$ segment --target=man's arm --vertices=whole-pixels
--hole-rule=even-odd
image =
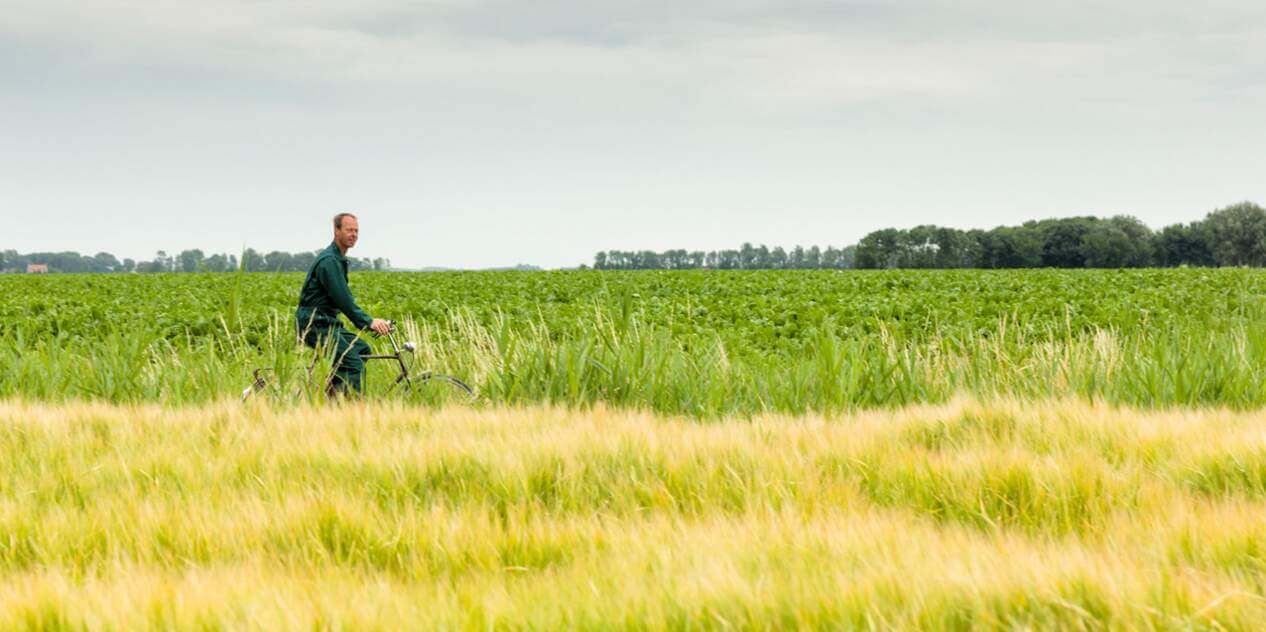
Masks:
[[[319,262],[317,272],[318,278],[332,300],[338,308],[351,322],[354,326],[360,329],[370,328],[374,321],[355,303],[338,262],[331,257]]]

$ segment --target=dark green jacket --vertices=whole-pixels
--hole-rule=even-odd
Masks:
[[[344,314],[356,328],[367,329],[373,320],[355,303],[348,286],[348,259],[340,253],[336,244],[332,244],[319,253],[309,270],[301,290],[296,317],[301,332],[309,327],[322,328],[339,325],[338,312]]]

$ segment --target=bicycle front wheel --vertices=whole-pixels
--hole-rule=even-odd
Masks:
[[[447,375],[431,373],[426,373],[409,379],[404,385],[405,390],[412,392],[425,398],[456,399],[469,402],[474,401],[477,397],[473,388],[457,377]]]

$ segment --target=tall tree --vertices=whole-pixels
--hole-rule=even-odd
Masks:
[[[227,256],[221,253],[210,255],[204,260],[203,265],[208,272],[223,272],[228,269]]]
[[[773,267],[771,261],[771,254],[769,248],[764,244],[762,244],[756,248],[753,267],[759,269],[769,269]]]
[[[190,249],[181,251],[177,256],[177,259],[180,271],[188,273],[200,271],[199,270],[204,259],[204,253],[199,249]]]
[[[936,226],[926,225],[921,225],[905,231],[899,231],[897,267],[906,268],[930,268],[935,267],[936,256],[938,247],[934,239],[936,230]]]
[[[901,255],[900,251],[903,239],[901,232],[896,229],[890,228],[872,232],[864,237],[857,245],[855,267],[866,269],[884,269],[897,267]]]
[[[739,252],[739,258],[737,267],[743,269],[751,269],[755,267],[757,252],[753,245],[749,242],[744,242],[741,246]]]
[[[1086,267],[1103,268],[1145,267],[1152,264],[1154,247],[1153,243],[1154,237],[1152,231],[1136,218],[1128,216],[1116,216],[1105,221],[1094,222],[1082,237],[1081,252]]]
[[[1085,258],[1082,252],[1082,240],[1091,229],[1092,224],[1098,220],[1092,217],[1068,218],[1045,220],[1036,225],[1043,239],[1042,258],[1042,265],[1047,267],[1062,268],[1085,268]]]
[[[827,246],[822,252],[820,261],[820,265],[822,268],[831,269],[839,267],[839,259],[841,254],[840,250],[832,246]]]
[[[1109,219],[1108,224],[1126,235],[1130,244],[1124,256],[1125,265],[1129,267],[1146,267],[1152,265],[1155,253],[1155,233],[1136,217],[1125,215],[1118,215]]]
[[[1128,256],[1133,247],[1128,236],[1120,229],[1106,222],[1099,222],[1082,236],[1080,251],[1085,267],[1094,268],[1114,268],[1127,267]]]
[[[806,251],[804,264],[806,268],[813,269],[819,268],[821,264],[821,251],[818,245],[813,245]]]
[[[936,246],[935,261],[935,267],[944,269],[955,268],[966,268],[978,265],[979,255],[979,243],[963,231],[957,229],[940,227],[933,232],[933,240]]]
[[[93,258],[98,271],[103,272],[114,272],[120,270],[121,264],[113,254],[106,252],[98,252]]]
[[[771,249],[769,256],[769,263],[771,268],[778,269],[783,269],[787,267],[787,260],[788,256],[783,247],[779,246]]]
[[[1213,257],[1219,266],[1261,266],[1266,264],[1266,210],[1250,202],[1243,202],[1209,213],[1203,222],[1209,232]]]
[[[240,268],[248,272],[262,271],[264,262],[263,256],[252,248],[246,248],[243,252],[240,264]],[[351,261],[349,258],[349,269],[351,266]]]
[[[1155,260],[1158,266],[1175,267],[1183,265],[1196,266],[1214,266],[1215,262],[1208,240],[1209,232],[1201,221],[1188,224],[1177,224],[1166,227],[1157,235]]]
[[[805,267],[805,260],[806,256],[805,249],[801,246],[797,245],[792,250],[788,257],[788,263],[787,267],[794,269],[800,269]]]
[[[291,265],[292,254],[280,251],[272,251],[263,256],[263,260],[260,267],[264,270],[275,272],[290,271],[294,269]]]

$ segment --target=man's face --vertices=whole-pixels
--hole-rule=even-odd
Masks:
[[[358,237],[358,222],[356,218],[352,217],[344,217],[341,223],[341,227],[335,229],[335,241],[338,246],[345,250],[349,249],[356,244]]]

